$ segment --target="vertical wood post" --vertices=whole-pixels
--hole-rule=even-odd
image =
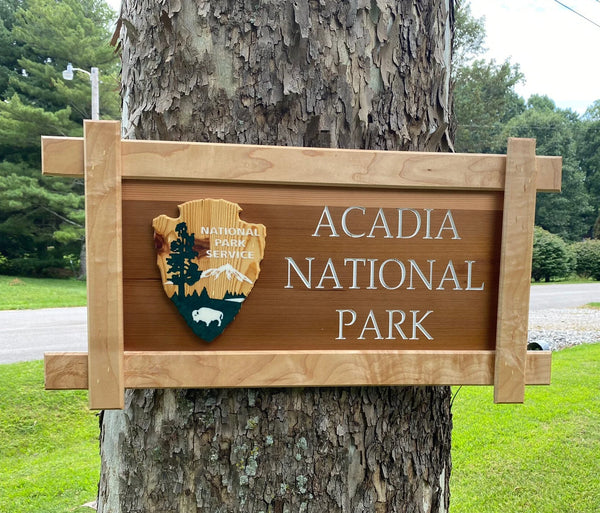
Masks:
[[[494,389],[494,403],[520,403],[524,401],[528,321],[531,272],[532,245],[535,211],[536,189],[536,172],[535,139],[520,139],[510,138],[508,142],[506,165],[506,170],[499,288]]]
[[[86,247],[87,253],[88,335],[88,380],[90,409],[123,409],[124,403],[123,338],[122,267],[122,221],[120,123],[115,121],[85,121],[84,126]]]

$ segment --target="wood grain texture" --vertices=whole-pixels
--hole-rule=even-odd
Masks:
[[[560,190],[561,158],[535,156],[535,141],[510,139],[508,155],[451,154],[144,141],[121,141],[118,122],[86,123],[86,139],[43,137],[43,173],[77,176],[85,162],[86,184],[86,210],[89,264],[89,370],[90,405],[95,408],[122,408],[124,387],[161,386],[256,386],[300,386],[369,384],[496,384],[495,402],[523,402],[526,368],[539,357],[526,356],[527,314],[535,190]],[[239,203],[245,216],[266,224],[270,236],[263,271],[242,316],[218,338],[218,351],[194,337],[162,291],[151,242],[151,220],[162,214],[177,215],[177,204],[201,198],[217,198]],[[460,245],[419,240],[368,240],[321,237],[315,250],[310,237],[325,204],[337,219],[348,206],[365,207],[361,216],[352,216],[352,231],[366,234],[374,222],[367,212],[387,211],[391,220],[397,208],[426,209],[451,209],[461,232]],[[482,264],[476,285],[485,281],[486,293],[471,297],[443,289],[425,297],[410,289],[369,291],[366,282],[355,288],[351,268],[340,263],[345,257],[419,263],[422,268],[429,259],[463,262],[457,272],[464,281],[466,259]],[[435,311],[436,341],[385,340],[397,319],[378,317],[383,337],[366,320],[368,313],[389,311]],[[300,277],[285,268],[287,257],[301,264],[314,254],[329,257],[343,286],[337,287],[321,261],[316,263],[314,284],[304,291]],[[355,310],[360,320],[345,333],[350,343],[336,341],[342,321],[333,314],[345,309]],[[59,359],[64,379],[50,372],[47,383],[79,383],[83,372]],[[188,358],[203,369],[208,385],[196,385],[195,371],[186,371]],[[384,277],[390,285],[404,279],[391,273],[389,266]],[[433,279],[449,283],[442,265]],[[145,363],[152,365],[160,379],[149,378]],[[329,286],[316,287],[321,272]],[[301,367],[305,364],[321,370],[315,374]],[[549,377],[547,369],[530,375]],[[290,322],[290,304],[298,315]],[[239,364],[239,377],[231,372]],[[489,359],[495,347],[498,357]],[[314,326],[321,326],[317,337]]]
[[[496,329],[497,292],[503,193],[486,191],[414,191],[387,189],[356,191],[343,188],[289,187],[248,184],[191,184],[185,187],[178,183],[125,181],[123,190],[124,250],[124,281],[125,349],[161,351],[319,349],[423,349],[494,349]],[[260,277],[235,321],[211,344],[204,343],[195,336],[163,292],[152,242],[152,220],[161,214],[176,215],[180,204],[191,199],[217,197],[238,203],[242,207],[241,218],[265,224],[267,232],[267,244]],[[398,234],[398,207],[416,208],[423,217],[419,236],[411,239],[387,238],[382,228],[375,229],[376,237],[351,238],[342,233],[340,219],[347,206],[360,205],[365,208],[364,214],[355,211],[345,219],[351,231],[369,233],[380,211],[385,213],[391,234]],[[411,337],[410,311],[433,312],[423,324],[434,339],[405,340],[394,328],[391,339],[388,310],[402,310],[407,316],[402,328],[407,337]],[[312,236],[322,214],[324,204],[328,206],[340,236],[331,238],[326,227],[318,238]],[[312,257],[312,282],[309,290],[292,269],[288,288],[288,258],[292,258],[306,275],[307,259]],[[452,212],[461,240],[454,240],[450,231],[445,229],[442,241],[434,239],[449,208]],[[339,340],[339,310],[352,309],[357,313],[356,323],[344,330],[345,341]],[[433,290],[429,290],[411,268],[411,259],[429,276],[429,261],[433,260]],[[359,339],[370,310],[375,315],[381,335],[370,329]],[[451,260],[463,290],[457,290],[445,271]],[[352,266],[345,260],[352,257],[373,260],[373,274],[367,261],[357,265],[355,284]],[[472,287],[486,286],[484,290],[466,290],[468,269],[467,259],[473,262]],[[404,233],[412,233],[415,228],[415,215],[407,213]],[[379,272],[385,260],[389,263],[382,274],[386,283],[398,288],[390,291],[382,285]],[[427,207],[430,211],[431,237],[424,241]],[[340,287],[331,279],[325,279],[318,289],[322,275],[331,276],[334,266]],[[400,313],[393,315],[393,324],[400,320]],[[372,274],[376,289],[369,289]],[[398,261],[405,267],[404,281]]]
[[[526,353],[533,235],[536,193],[535,188],[536,172],[535,139],[512,139],[508,140],[506,182],[504,201],[502,243],[500,269],[500,282],[498,298],[498,317],[496,342],[495,383],[495,392],[494,399],[496,403],[521,403],[524,399]]]
[[[226,273],[210,279],[199,280],[185,285],[185,293],[189,295],[195,292],[200,295],[205,288],[211,299],[223,299],[227,293],[242,294],[247,297],[260,273],[260,263],[264,255],[266,234],[264,225],[244,222],[239,219],[240,208],[238,204],[221,199],[204,199],[191,201],[178,205],[179,215],[176,219],[163,214],[153,219],[152,223],[157,261],[165,291],[170,298],[178,292],[179,287],[171,281],[171,266],[168,261],[172,255],[171,246],[179,237],[176,226],[185,221],[187,232],[195,235],[194,241],[197,256],[194,261],[204,276],[209,268],[214,271],[227,263],[243,275],[245,279],[234,278]],[[219,233],[219,229],[225,229],[224,235]],[[210,233],[209,228],[215,228],[215,233]],[[233,235],[228,235],[227,230],[232,230]],[[182,284],[181,297],[184,286]],[[202,234],[203,228],[206,233]]]
[[[199,181],[239,181],[247,183],[272,183],[383,187],[442,188],[503,190],[506,155],[461,154],[308,148],[152,141],[122,141],[123,177],[135,179],[161,179]],[[75,138],[43,137],[42,141],[44,158],[42,170],[44,174],[60,176],[83,176],[83,139]],[[537,191],[560,191],[562,158],[558,157],[537,157],[538,174]]]
[[[111,121],[93,122],[85,121],[84,126],[85,139],[86,227],[87,261],[88,328],[89,372],[90,407],[94,409],[124,408],[123,358],[123,298],[122,275],[122,215],[120,136],[120,123]]]
[[[64,176],[83,177],[85,165],[84,158],[84,142],[83,138],[71,137],[63,137],[41,136],[41,143],[42,167],[42,174],[56,176]]]
[[[443,384],[494,385],[494,351],[437,352],[427,351],[344,351],[214,352],[126,352],[124,354],[124,379],[126,388],[168,388],[273,387],[365,385]],[[46,389],[87,389],[87,353],[45,353]],[[527,353],[525,379],[528,385],[550,385],[551,352],[536,351]]]

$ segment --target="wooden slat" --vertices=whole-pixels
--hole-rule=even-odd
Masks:
[[[178,388],[219,387],[268,387],[430,384],[435,385],[492,385],[494,381],[494,351],[437,352],[431,351],[334,351],[222,352],[124,352],[125,388],[170,387]],[[51,390],[87,388],[87,353],[45,353],[46,388]],[[526,367],[526,384],[531,385],[550,385],[551,352],[527,352]]]
[[[110,121],[92,122],[86,121],[84,125],[85,139],[86,239],[88,306],[88,333],[89,367],[88,371],[90,407],[94,409],[124,408],[123,355],[123,302],[122,279],[122,215],[120,132],[120,123]]]
[[[204,181],[236,181],[250,183],[289,183],[373,187],[395,187],[500,190],[504,188],[504,172],[506,160],[505,155],[463,154],[327,149],[220,144],[147,141],[122,141],[123,161],[123,178]],[[43,174],[62,176],[81,176],[83,172],[83,138],[42,137],[43,158]],[[537,157],[538,175],[537,191],[561,191],[561,157]]]
[[[562,180],[562,157],[546,156],[537,156],[536,159],[537,174],[536,183],[536,190],[539,192],[561,192]]]
[[[82,352],[48,352],[44,354],[44,368],[45,390],[63,390],[88,389],[88,353]]]
[[[505,195],[500,271],[500,277],[496,347],[497,355],[495,365],[495,392],[494,399],[496,403],[521,403],[524,399],[525,373],[532,248],[536,196],[535,191],[536,170],[535,139],[518,139],[512,138],[508,140]]]
[[[41,136],[42,174],[56,176],[84,177],[84,160],[84,145],[83,138],[69,137],[65,137]]]

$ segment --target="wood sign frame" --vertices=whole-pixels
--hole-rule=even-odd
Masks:
[[[558,157],[535,157],[535,139],[509,139],[507,155],[457,154],[329,149],[121,140],[120,123],[109,121],[85,121],[83,138],[42,137],[42,170],[45,175],[85,176],[88,309],[88,353],[45,353],[46,389],[88,389],[91,409],[123,408],[125,388],[273,387],[387,385],[495,385],[495,403],[523,403],[525,384],[550,384],[551,352],[526,351],[532,243],[536,191],[560,191],[562,158]],[[361,347],[338,349],[316,347],[268,350],[236,348],[192,350],[127,349],[127,323],[124,319],[124,253],[127,267],[128,241],[123,238],[123,190],[141,183],[151,190],[156,181],[188,187],[238,187],[238,191],[255,188],[271,198],[283,190],[340,194],[377,194],[385,190],[472,192],[501,194],[501,235],[499,239],[497,310],[494,347],[482,349],[423,348],[407,349]]]

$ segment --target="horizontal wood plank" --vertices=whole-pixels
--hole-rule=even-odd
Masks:
[[[82,137],[67,137],[41,136],[42,174],[57,176],[84,177],[84,141]]]
[[[397,385],[493,385],[495,351],[434,352],[430,351],[334,351],[222,352],[126,352],[124,356],[125,388],[207,388],[230,387],[263,387]],[[45,353],[46,390],[87,389],[87,353]],[[547,351],[527,352],[525,380],[528,385],[550,385],[551,352]]]
[[[299,184],[352,186],[500,190],[504,188],[505,155],[433,153],[262,146],[226,144],[166,142],[162,141],[133,141],[123,140],[122,145],[123,178],[202,181],[235,181],[249,183]],[[83,176],[83,138],[42,137],[43,174],[59,176]],[[560,191],[562,157],[537,157],[538,179],[536,186],[538,191]]]

